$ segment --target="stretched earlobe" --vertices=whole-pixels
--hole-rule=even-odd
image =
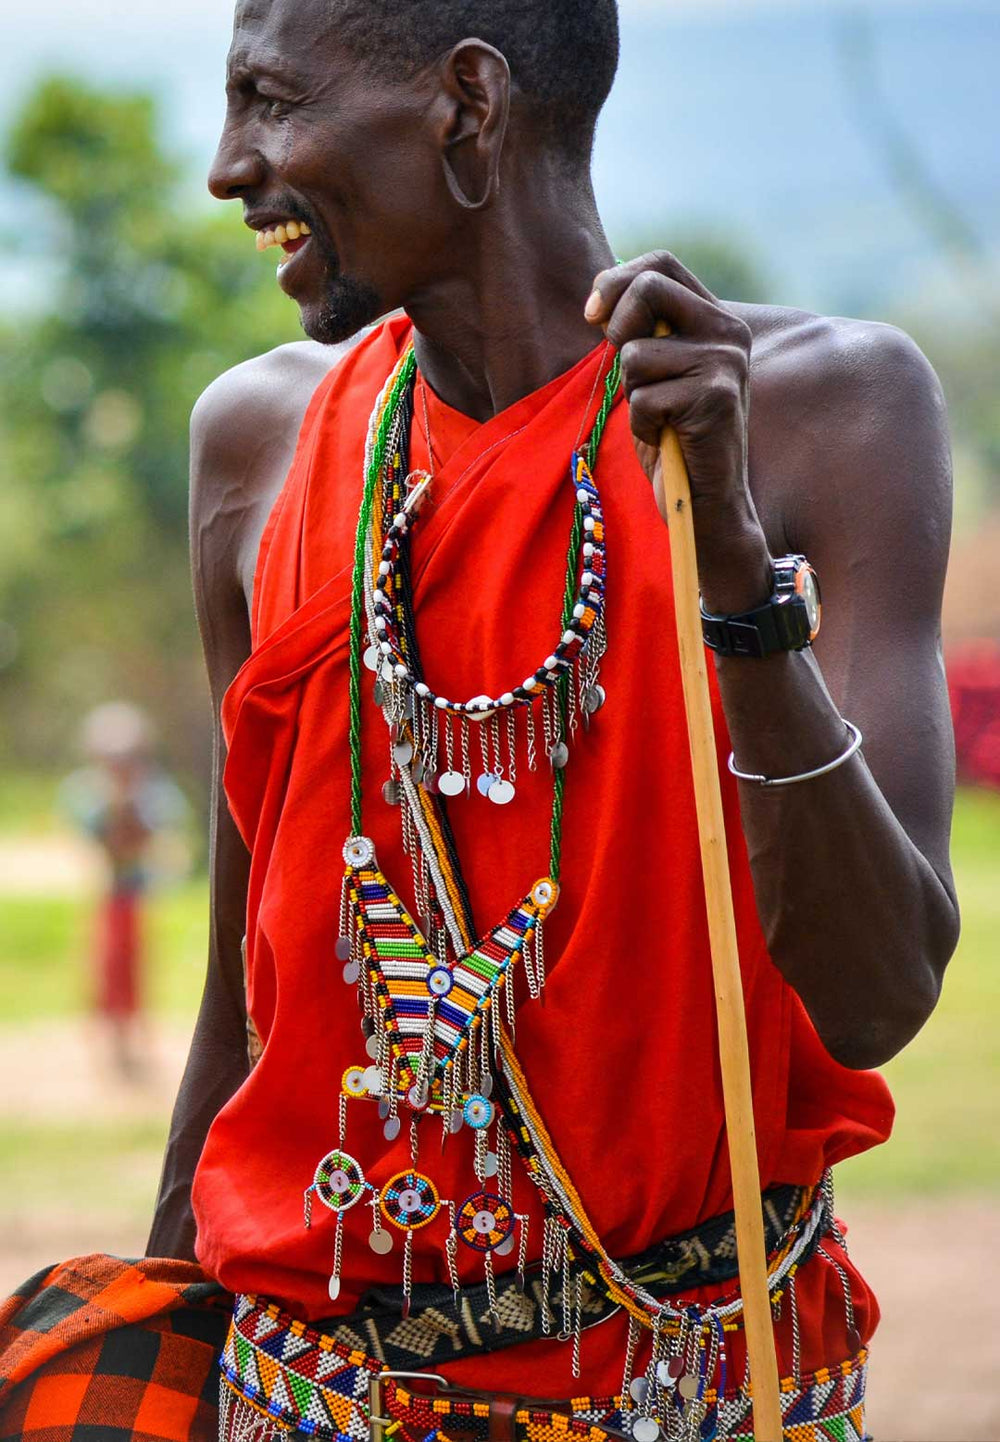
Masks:
[[[492,203],[499,191],[500,186],[499,167],[499,155],[491,162],[484,193],[479,200],[470,199],[463,187],[447,155],[441,156],[444,176],[449,192],[458,205],[467,211],[473,212],[485,210]]]

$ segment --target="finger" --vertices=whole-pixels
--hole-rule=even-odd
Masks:
[[[715,303],[697,295],[676,281],[652,271],[644,271],[635,278],[617,301],[604,327],[607,338],[620,350],[630,340],[653,337],[658,322],[665,321],[674,335],[737,343],[750,333],[742,321]]]
[[[620,297],[636,277],[645,271],[666,275],[702,298],[712,302],[716,301],[714,295],[670,252],[661,250],[652,252],[599,273],[595,279],[593,289],[585,314],[593,324],[604,324]]]
[[[721,362],[731,363],[736,370],[745,370],[746,357],[734,347],[732,357],[720,356],[720,352],[731,349],[716,342],[707,342],[674,336],[664,339],[646,338],[628,341],[621,349],[622,382],[627,398],[639,387],[698,374],[711,365],[712,369]]]
[[[630,429],[637,439],[652,446],[659,446],[664,427],[671,426],[689,436],[718,434],[720,422],[741,405],[741,390],[737,377],[721,373],[713,378],[711,385],[706,386],[703,376],[689,377],[643,386],[634,390],[629,400]]]

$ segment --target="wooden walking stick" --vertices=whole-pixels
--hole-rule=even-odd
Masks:
[[[677,434],[666,427],[661,436],[662,483],[667,511],[678,643],[693,776],[716,1001],[723,1094],[732,1176],[738,1261],[753,1400],[754,1442],[783,1442],[777,1362],[767,1283],[767,1267],[752,1102],[747,1035],[712,713],[702,629],[690,485]],[[670,334],[661,322],[656,335]]]

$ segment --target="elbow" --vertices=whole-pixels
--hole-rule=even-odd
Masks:
[[[942,913],[933,935],[916,958],[910,949],[888,973],[897,980],[888,982],[880,1005],[873,994],[852,1003],[848,1018],[843,1014],[835,1021],[821,1023],[814,1017],[820,1039],[835,1061],[851,1070],[869,1070],[883,1066],[901,1052],[927,1023],[939,1000],[946,968],[956,948],[960,930],[957,906],[952,902]]]

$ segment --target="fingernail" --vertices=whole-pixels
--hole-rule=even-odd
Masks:
[[[589,321],[595,321],[600,315],[603,308],[603,302],[602,297],[599,291],[595,289],[588,298],[585,309],[585,318]]]

